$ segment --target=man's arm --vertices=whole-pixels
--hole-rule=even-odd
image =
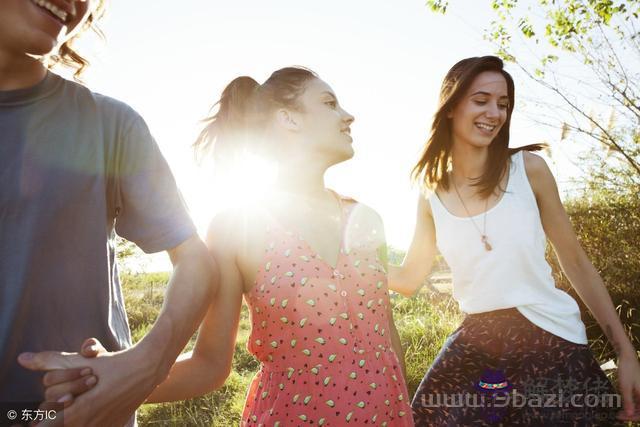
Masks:
[[[89,367],[100,380],[95,387],[77,398],[72,406],[64,410],[64,426],[85,426],[124,425],[157,385],[165,379],[171,366],[198,326],[218,285],[217,268],[208,254],[205,246],[196,235],[168,251],[174,267],[165,297],[164,305],[157,320],[147,335],[133,347],[117,352],[105,353],[94,359],[87,359],[75,353],[43,352],[34,354],[24,353],[19,357],[19,362],[26,368],[34,370],[66,369],[80,367]],[[51,425],[62,425],[58,422]]]
[[[174,248],[167,251],[173,265],[173,272],[165,296],[163,306],[156,322],[153,327],[140,343],[144,347],[156,368],[157,375],[156,385],[164,380],[175,360],[194,333],[204,317],[210,302],[218,288],[218,270],[214,259],[210,257],[205,245],[196,235]]]

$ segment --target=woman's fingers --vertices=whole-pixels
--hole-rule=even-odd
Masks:
[[[66,394],[57,400],[57,402],[46,402],[48,401],[43,402],[39,405],[38,409],[43,410],[50,410],[55,408],[56,410],[60,410],[60,408],[58,407],[52,407],[53,403],[59,403],[63,404],[63,408],[67,408],[69,406],[73,403],[75,399],[73,395],[71,394]]]
[[[56,370],[48,371],[43,377],[42,381],[44,386],[48,387],[59,384],[76,380],[82,377],[88,376],[92,374],[91,368],[75,368],[60,370]]]
[[[66,406],[71,403],[69,398],[69,394],[72,400],[73,396],[77,396],[93,388],[97,382],[97,377],[93,375],[88,375],[90,376],[81,377],[72,381],[70,381],[54,385],[46,388],[44,396],[46,402],[54,402],[65,403]]]

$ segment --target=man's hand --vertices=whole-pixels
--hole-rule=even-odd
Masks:
[[[155,372],[153,360],[149,351],[145,347],[137,346],[118,352],[107,353],[97,340],[92,341],[86,340],[81,350],[85,354],[95,358],[86,358],[77,353],[47,352],[21,354],[17,360],[24,368],[40,371],[49,371],[49,381],[54,381],[62,376],[66,378],[69,369],[90,368],[94,376],[100,379],[99,383],[78,395],[72,405],[66,405],[64,412],[64,426],[124,426],[155,387],[163,378],[164,373]],[[48,392],[47,400],[60,399],[73,387],[66,385]],[[62,426],[62,419],[51,422],[42,423],[43,426]]]
[[[70,407],[75,398],[93,388],[98,381],[98,377],[94,376],[90,367],[79,368],[56,370],[48,371],[43,377],[42,382],[45,389],[44,396],[45,400],[41,406],[51,402],[63,403],[65,408]],[[87,358],[94,358],[101,354],[108,353],[96,338],[89,338],[83,342],[79,354]]]

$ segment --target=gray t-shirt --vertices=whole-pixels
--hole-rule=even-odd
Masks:
[[[193,235],[195,231],[168,166],[142,118],[126,104],[92,92],[83,86],[49,73],[43,81],[31,88],[0,92],[0,402],[42,401],[41,374],[26,370],[17,364],[17,354],[26,351],[36,352],[46,350],[77,351],[85,337],[98,337],[108,350],[120,350],[130,345],[130,335],[115,261],[114,232],[135,243],[148,253],[171,249]]]

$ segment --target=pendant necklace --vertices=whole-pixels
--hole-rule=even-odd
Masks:
[[[481,241],[484,246],[486,251],[492,251],[492,246],[488,241],[488,237],[486,234],[486,220],[488,204],[488,197],[486,200],[484,212],[483,217],[483,227],[482,232],[473,219],[462,198],[456,184],[452,178],[453,185],[457,195],[466,212],[474,227],[477,230],[481,237]]]

